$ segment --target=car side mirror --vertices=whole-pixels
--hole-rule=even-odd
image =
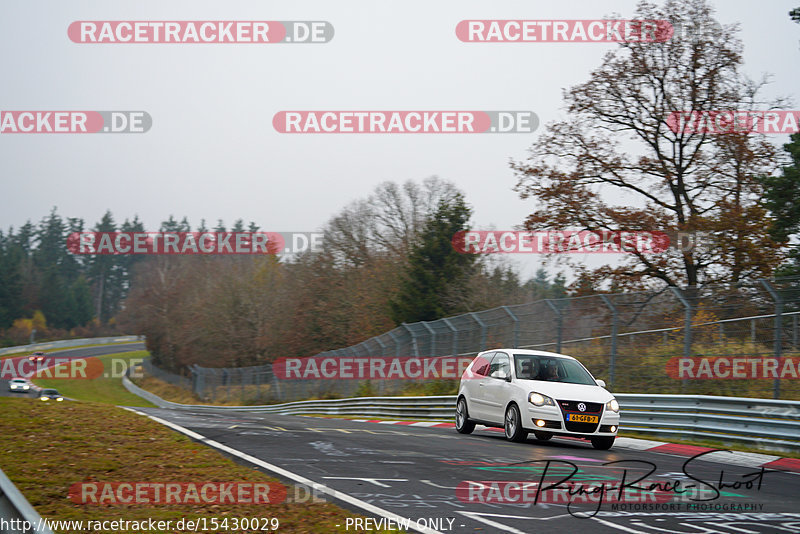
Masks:
[[[597,379],[595,380],[597,385],[604,388],[606,387],[606,384],[604,380],[600,379]]]
[[[491,377],[506,380],[508,381],[510,379],[510,375],[506,375],[506,373],[502,370],[497,370],[490,374]]]

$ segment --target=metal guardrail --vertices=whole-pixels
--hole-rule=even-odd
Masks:
[[[800,402],[749,398],[690,395],[650,395],[620,394],[617,397],[622,407],[620,429],[661,436],[666,433],[680,437],[738,443],[742,443],[757,448],[785,451],[800,451]]]
[[[620,430],[648,434],[655,438],[669,436],[743,444],[756,448],[780,451],[800,451],[800,401],[693,395],[615,394],[621,406]],[[228,406],[188,405],[168,402],[136,386],[124,377],[123,382],[128,390],[163,408],[198,411],[215,411],[224,410],[295,415],[317,414],[328,415],[344,415],[371,418],[389,417],[428,420],[450,420],[454,414],[456,396],[400,397],[360,397],[344,399],[302,401],[262,406]]]
[[[0,356],[4,355],[30,351],[45,350],[53,348],[65,348],[88,345],[99,345],[140,341],[144,338],[140,336],[129,335],[131,336],[122,336],[95,338],[87,338],[64,340],[31,344],[4,348],[0,350]]]
[[[44,521],[4,472],[0,469],[0,533],[19,534],[28,534],[32,532],[44,534],[53,534],[52,530],[46,526]]]

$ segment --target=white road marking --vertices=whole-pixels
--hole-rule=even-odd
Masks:
[[[433,529],[419,525],[411,519],[400,516],[391,512],[309,479],[278,466],[274,465],[205,437],[188,429],[161,418],[127,407],[123,408],[151,419],[198,441],[251,463],[278,475],[289,479],[344,502],[357,507],[371,514],[400,522],[417,525],[415,530],[424,534],[444,534]]]
[[[327,479],[352,480],[359,480],[368,482],[372,483],[377,486],[389,488],[391,486],[378,481],[388,481],[405,482],[409,479],[405,479],[371,478],[347,477],[321,477]]]
[[[760,467],[765,464],[780,458],[779,456],[770,455],[755,453],[735,451],[731,452],[723,451],[717,451],[701,456],[700,460],[716,462],[733,465],[749,467]]]
[[[593,517],[592,519],[608,527],[631,534],[649,534],[649,533],[631,528],[626,526],[617,524],[597,518],[598,517]]]
[[[646,450],[657,446],[666,444],[666,442],[621,437],[617,437],[614,444],[614,448],[624,448],[634,450]]]

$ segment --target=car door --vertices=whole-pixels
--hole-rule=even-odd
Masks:
[[[509,355],[503,352],[496,352],[491,361],[489,368],[489,375],[482,388],[487,421],[500,424],[504,421],[504,413],[506,404],[510,398],[512,386],[508,379],[511,377],[511,372],[510,359]]]
[[[464,386],[467,394],[468,409],[470,418],[473,419],[486,420],[487,414],[485,394],[486,383],[489,379],[488,375],[490,364],[495,353],[490,352],[476,358],[472,368],[475,377],[465,382]]]

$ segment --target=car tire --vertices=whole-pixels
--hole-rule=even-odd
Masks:
[[[527,439],[528,432],[523,429],[519,410],[516,404],[512,404],[507,408],[504,420],[504,425],[505,435],[507,439],[513,442],[523,442]]]
[[[534,431],[534,434],[537,440],[544,441],[550,440],[553,436],[553,434],[549,432],[538,431]]]
[[[607,450],[611,448],[615,441],[615,437],[595,437],[591,439],[592,446],[596,449],[601,450]]]
[[[461,396],[457,403],[455,418],[455,425],[457,432],[464,434],[468,434],[472,433],[475,427],[475,423],[469,420],[467,406],[465,398]]]

